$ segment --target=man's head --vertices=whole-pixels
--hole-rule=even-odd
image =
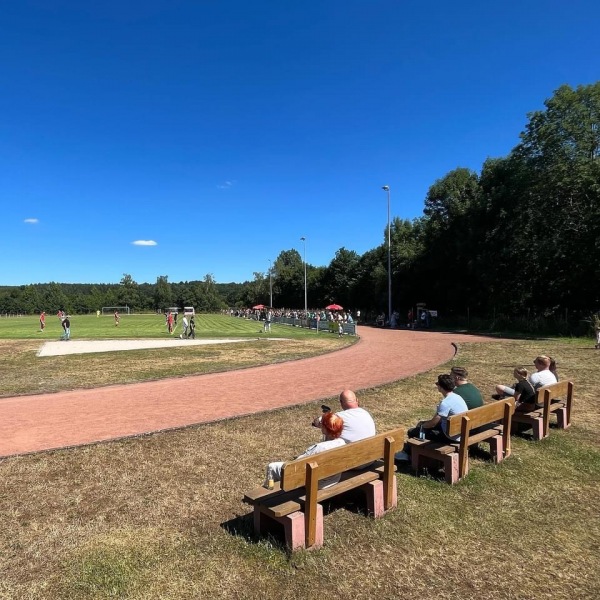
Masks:
[[[550,366],[551,360],[548,356],[542,355],[540,355],[534,359],[534,364],[536,367],[538,371],[547,370]]]
[[[452,376],[448,374],[440,374],[437,379],[436,384],[441,391],[447,393],[452,391],[456,387]]]
[[[340,404],[343,410],[355,408],[359,407],[358,401],[355,394],[352,390],[347,389],[341,393],[339,398]]]
[[[467,369],[463,367],[455,366],[451,368],[451,373],[450,373],[454,380],[456,385],[459,385],[467,381],[468,373]]]

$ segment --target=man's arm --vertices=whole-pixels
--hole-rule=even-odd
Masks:
[[[432,429],[436,427],[440,422],[441,421],[441,417],[436,413],[432,418],[426,421],[420,421],[417,425],[417,427],[422,427],[425,429]]]

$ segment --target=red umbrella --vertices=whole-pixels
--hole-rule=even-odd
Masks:
[[[257,304],[259,305],[253,306],[253,310],[254,309],[260,310],[265,308],[265,305],[261,304]]]
[[[335,311],[339,310],[343,310],[343,307],[337,304],[331,304],[327,306],[326,305],[326,310],[335,310]]]

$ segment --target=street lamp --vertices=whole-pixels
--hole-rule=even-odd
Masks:
[[[271,259],[267,259],[269,260],[269,279],[270,299],[270,306],[272,309],[273,305],[273,298],[272,277],[272,263]]]
[[[388,258],[388,316],[391,327],[392,305],[392,285],[391,262],[391,238],[390,215],[390,188],[387,184],[381,187],[387,194],[387,219],[388,223],[387,228],[387,236]]]
[[[307,275],[306,252],[306,239],[304,236],[299,239],[303,241],[304,247],[304,260],[303,258],[304,266],[304,308],[305,314],[307,311]]]

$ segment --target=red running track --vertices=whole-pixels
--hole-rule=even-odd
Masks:
[[[425,371],[452,358],[455,352],[454,343],[468,341],[492,341],[488,338],[466,335],[432,332],[388,330],[360,327],[361,340],[356,344],[337,352],[303,360],[236,371],[93,389],[0,399],[0,457],[75,446],[212,421],[292,405],[306,403],[338,395],[345,388],[358,390],[380,385]]]

